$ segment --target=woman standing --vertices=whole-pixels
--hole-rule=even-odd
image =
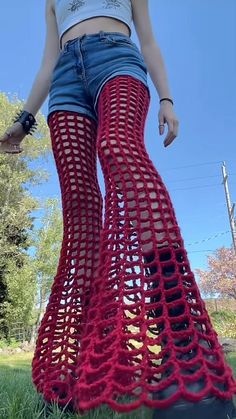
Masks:
[[[1,138],[1,152],[20,153],[22,139],[36,127],[35,115],[49,93],[48,122],[54,156],[61,187],[64,227],[64,233],[59,263],[45,314],[40,325],[33,362],[33,383],[48,402],[55,400],[76,410],[85,411],[106,402],[117,411],[132,410],[143,404],[153,408],[153,418],[214,418],[220,419],[233,417],[232,395],[235,390],[232,372],[225,362],[224,357],[193,276],[170,197],[162,180],[149,157],[144,144],[144,128],[150,100],[147,76],[149,72],[160,99],[160,107],[158,115],[160,136],[164,133],[165,123],[169,127],[163,146],[169,146],[178,135],[178,121],[174,112],[162,56],[153,34],[146,0],[46,0],[47,35],[42,64],[24,108],[13,124]],[[96,171],[96,152],[101,162],[106,188],[104,225],[102,221],[103,204]],[[142,52],[130,38],[132,20],[139,38]]]

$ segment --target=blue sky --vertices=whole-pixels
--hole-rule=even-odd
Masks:
[[[158,134],[158,123],[159,97],[149,76],[148,80],[151,92],[151,103],[146,123],[145,136],[146,147],[150,157],[165,183],[170,194],[192,268],[206,268],[207,255],[219,247],[224,246],[229,247],[232,243],[221,172],[221,162],[225,160],[229,177],[229,184],[232,200],[236,200],[236,125],[235,121],[236,109],[236,27],[235,23],[236,9],[236,0],[149,0],[149,7],[153,30],[157,42],[161,49],[166,67],[171,93],[175,103],[174,108],[180,124],[178,136],[170,147],[164,148],[163,141],[165,137]],[[17,93],[21,99],[26,99],[29,93],[35,76],[40,65],[45,39],[44,1],[20,0],[13,0],[1,3],[0,25],[1,53],[0,90],[10,94]],[[60,197],[59,184],[53,159],[45,167],[51,174],[50,180],[40,189],[36,188],[32,191],[38,196]],[[104,196],[104,183],[100,165],[98,163],[99,182]],[[41,109],[45,117],[47,114],[47,99]],[[132,39],[138,44],[138,40],[133,27]],[[36,214],[39,221],[42,214],[39,210]]]

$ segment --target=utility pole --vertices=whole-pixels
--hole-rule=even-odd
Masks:
[[[225,192],[227,206],[231,231],[233,243],[235,253],[236,255],[236,231],[234,215],[235,203],[231,206],[231,202],[228,184],[228,176],[226,172],[226,165],[224,161],[222,167],[223,181]]]

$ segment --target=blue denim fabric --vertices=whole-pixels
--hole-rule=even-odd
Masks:
[[[66,42],[63,49],[60,53],[52,74],[51,83],[49,93],[48,110],[47,123],[51,113],[56,110],[69,110],[85,114],[93,118],[97,121],[97,105],[100,92],[105,83],[110,79],[118,75],[130,75],[144,83],[148,90],[149,96],[151,96],[147,82],[147,68],[142,55],[139,49],[129,36],[119,32],[107,32],[101,31],[94,34],[86,34]]]

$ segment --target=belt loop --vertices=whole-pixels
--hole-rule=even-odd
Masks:
[[[104,37],[104,31],[102,30],[99,31],[100,39]]]

